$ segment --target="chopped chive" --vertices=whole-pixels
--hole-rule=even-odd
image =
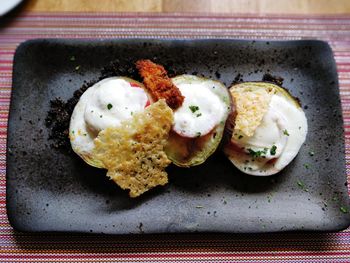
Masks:
[[[113,106],[110,102],[107,106],[107,109],[110,110]]]
[[[197,208],[200,209],[198,208],[203,208],[203,206],[199,205],[195,207]]]
[[[314,151],[309,151],[309,155],[312,156],[314,156],[315,152],[314,154]]]
[[[289,134],[287,130],[285,129],[283,132],[284,135],[289,136]]]
[[[189,106],[189,110],[190,109],[192,113],[194,113],[199,110],[199,107],[194,105],[190,105],[192,106]]]
[[[340,209],[341,212],[344,213],[348,213],[349,212],[347,208],[343,206],[341,206]]]
[[[249,153],[253,158],[264,157],[265,157],[265,156],[267,152],[267,148],[263,148],[265,149],[262,151],[255,151],[249,148],[247,149]]]
[[[203,114],[199,113],[195,116],[198,117],[199,117]]]
[[[270,154],[273,155],[277,154],[276,153],[277,147],[274,145],[273,145],[270,150]]]
[[[75,69],[77,72],[80,68],[80,65],[79,65],[75,67]]]
[[[305,163],[304,166],[307,170],[308,169],[310,168],[310,165],[307,163]]]
[[[70,57],[70,61],[75,61],[76,59],[74,55]]]

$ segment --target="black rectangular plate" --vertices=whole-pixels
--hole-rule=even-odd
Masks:
[[[80,41],[76,40],[42,40],[27,41],[18,47],[14,61],[13,87],[8,132],[7,177],[7,206],[9,219],[15,229],[25,231],[60,231],[119,234],[134,233],[205,232],[269,232],[302,230],[321,231],[336,231],[346,228],[350,223],[349,213],[343,213],[341,207],[349,209],[349,202],[346,184],[343,123],[336,68],[332,52],[328,44],[320,41],[278,41],[274,42],[233,40],[165,40],[129,39]],[[160,187],[136,199],[132,199],[104,176],[104,171],[89,167],[75,155],[56,150],[51,147],[45,122],[51,99],[58,97],[68,99],[84,82],[99,78],[102,68],[118,58],[121,68],[127,68],[134,60],[148,58],[164,65],[172,72],[195,74],[199,73],[209,78],[218,79],[228,86],[236,79],[241,78],[245,81],[259,81],[266,72],[284,78],[284,85],[303,104],[308,120],[309,130],[306,141],[295,160],[279,174],[269,177],[255,177],[242,174],[219,152],[200,166],[188,169],[183,169],[172,167],[168,168],[170,183],[165,187]],[[314,156],[310,156],[309,151],[315,152]],[[69,59],[75,55],[75,62]]]

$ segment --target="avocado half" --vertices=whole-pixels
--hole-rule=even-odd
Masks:
[[[226,107],[226,111],[220,123],[208,134],[195,138],[187,138],[180,135],[173,131],[170,132],[167,146],[165,147],[165,151],[169,159],[176,165],[180,167],[189,167],[199,165],[206,161],[206,159],[216,151],[222,139],[225,128],[226,121],[232,110],[231,96],[230,95],[227,88],[221,82],[201,77],[190,75],[181,75],[171,79],[175,85],[186,84],[198,84],[204,82],[209,82],[211,86],[216,87],[211,91],[217,95]]]
[[[94,154],[91,152],[83,151],[79,146],[75,145],[71,137],[71,133],[72,125],[70,122],[70,126],[69,130],[71,145],[74,152],[80,157],[88,164],[94,167],[99,168],[104,168],[102,162],[94,158]],[[72,119],[73,115],[75,118],[82,118],[81,114],[82,114],[81,110],[79,110],[79,102],[80,100],[84,100],[84,93],[86,97],[90,91],[91,92],[92,92],[94,87],[98,87],[107,79],[103,79],[90,87],[83,93],[73,111],[71,119]],[[145,90],[147,95],[151,102],[152,102],[151,97],[148,93],[143,84],[137,81],[127,77],[113,77],[111,78],[122,79],[130,83],[136,84],[137,85]],[[87,135],[86,137],[92,141],[96,138],[98,134],[97,134],[92,131],[87,127],[86,131]]]

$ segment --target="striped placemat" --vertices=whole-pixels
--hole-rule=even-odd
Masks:
[[[177,14],[143,14],[129,13],[123,14],[99,13],[23,13],[0,19],[0,262],[143,262],[147,261],[158,262],[264,262],[268,261],[283,262],[350,262],[350,229],[337,233],[290,233],[249,235],[205,234],[118,236],[100,236],[69,234],[35,234],[14,232],[7,220],[5,196],[5,159],[7,122],[11,85],[13,54],[19,43],[25,40],[35,38],[120,38],[139,37],[162,38],[233,38],[256,39],[321,39],[329,42],[333,49],[339,72],[340,88],[345,123],[348,181],[350,181],[350,32],[350,17],[344,16],[328,17],[280,16],[244,16]]]

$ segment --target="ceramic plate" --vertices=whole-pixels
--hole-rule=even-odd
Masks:
[[[72,40],[34,40],[21,44],[18,48],[14,60],[13,87],[8,132],[7,175],[7,206],[9,219],[15,229],[25,231],[59,231],[116,234],[139,233],[205,232],[247,233],[289,231],[336,231],[346,228],[350,223],[349,213],[345,213],[349,203],[346,182],[343,123],[336,68],[332,52],[327,43],[313,40],[276,42],[234,40],[164,40],[119,39],[82,41]],[[171,72],[201,74],[207,77],[220,80],[228,86],[235,80],[260,81],[265,73],[270,73],[284,78],[284,86],[301,101],[308,119],[309,131],[305,142],[295,160],[279,174],[269,177],[256,177],[241,174],[219,151],[201,166],[188,169],[168,168],[170,183],[165,187],[160,187],[136,199],[131,199],[105,176],[105,172],[88,166],[75,155],[51,148],[45,121],[51,100],[57,96],[67,100],[84,82],[98,78],[101,74],[101,68],[118,59],[121,70],[140,58],[149,58],[166,66]]]

